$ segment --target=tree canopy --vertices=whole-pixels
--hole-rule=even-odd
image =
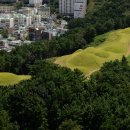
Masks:
[[[72,71],[69,69],[60,67],[51,63],[44,61],[36,61],[35,64],[30,67],[30,72],[32,75],[32,79],[29,81],[25,81],[18,85],[6,87],[0,87],[0,109],[2,113],[0,115],[0,120],[1,126],[5,126],[11,129],[16,128],[22,130],[60,130],[84,130],[88,129],[93,130],[102,130],[106,129],[111,130],[120,130],[118,129],[128,130],[130,127],[129,125],[130,121],[130,111],[129,107],[130,105],[129,101],[130,89],[130,68],[127,63],[124,57],[121,62],[117,60],[113,62],[109,62],[104,64],[100,71],[92,75],[88,80],[84,77],[82,73],[77,70]],[[5,121],[2,119],[7,118]]]

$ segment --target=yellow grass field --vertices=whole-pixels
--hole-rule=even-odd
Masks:
[[[31,76],[25,75],[17,75],[10,73],[0,72],[0,86],[5,86],[14,85],[19,83],[24,80],[28,80],[31,79]]]
[[[100,69],[104,62],[112,61],[116,59],[121,59],[124,54],[126,57],[130,55],[130,28],[125,28],[127,29],[122,29],[115,31],[110,32],[103,35],[98,36],[94,39],[94,43],[98,42],[99,41],[104,38],[105,38],[103,42],[100,45],[92,47],[89,47],[83,50],[81,49],[77,51],[72,54],[60,57],[57,57],[55,61],[53,62],[55,63],[65,67],[71,68],[72,70],[76,68],[83,72],[86,76],[88,76],[94,72]]]

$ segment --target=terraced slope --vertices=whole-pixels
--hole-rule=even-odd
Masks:
[[[20,83],[21,81],[31,79],[31,76],[20,75],[16,75],[11,73],[2,73],[4,72],[0,73],[0,86],[4,86],[13,85]]]
[[[82,71],[86,76],[89,75],[94,72],[98,70],[99,70],[103,63],[108,61],[117,59],[121,59],[123,55],[128,56],[130,55],[130,28],[125,28],[127,29],[123,29],[107,33],[107,34],[102,35],[95,38],[94,42],[98,44],[98,42],[103,41],[101,44],[95,47],[90,47],[83,50],[82,49],[77,51],[74,53],[73,54],[60,57],[56,58],[57,59],[53,62],[60,65],[63,66],[73,69],[77,68],[78,69]]]

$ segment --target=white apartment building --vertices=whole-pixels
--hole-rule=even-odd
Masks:
[[[9,19],[11,18],[0,18],[0,27],[3,28],[7,28],[5,27],[12,28],[14,27],[14,22],[13,18]]]
[[[60,14],[68,16],[73,16],[74,12],[74,0],[59,0],[59,10]]]
[[[34,6],[38,6],[42,5],[42,0],[29,0],[29,4]]]
[[[17,26],[24,26],[22,25],[27,26],[33,25],[32,24],[32,20],[34,19],[30,16],[26,16],[22,14],[0,14],[0,27],[3,28],[14,28],[15,24]],[[35,20],[38,24],[40,22],[39,18],[36,17],[36,20]]]
[[[3,28],[13,28],[14,26],[14,19],[11,17],[9,16],[11,15],[1,14],[0,19],[0,27]]]
[[[75,0],[74,7],[74,18],[84,18],[86,13],[87,5],[87,0]]]
[[[31,16],[35,14],[35,8],[23,7],[19,10],[20,13],[26,15],[27,16]]]
[[[86,12],[87,4],[87,0],[59,0],[59,13],[66,16],[73,16],[75,18],[83,18],[85,16]]]
[[[10,13],[15,10],[15,7],[13,6],[0,5],[0,13]]]

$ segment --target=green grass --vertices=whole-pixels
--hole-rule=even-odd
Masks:
[[[99,46],[89,47],[83,50],[82,49],[78,50],[72,54],[56,58],[57,59],[53,62],[55,63],[72,69],[72,70],[76,68],[82,71],[86,76],[100,69],[104,62],[107,62],[111,60],[119,59],[120,60],[124,54],[126,57],[130,55],[130,28],[125,28],[127,29],[122,29],[115,31],[110,32],[96,37],[92,45],[97,45]],[[129,59],[130,62],[130,56],[128,59]],[[99,44],[101,45],[98,45]]]
[[[127,58],[128,63],[130,66],[130,54]]]
[[[1,72],[0,75],[0,86],[5,86],[14,85],[19,83],[24,80],[28,80],[31,79],[31,76],[27,75],[17,75],[10,73]]]

